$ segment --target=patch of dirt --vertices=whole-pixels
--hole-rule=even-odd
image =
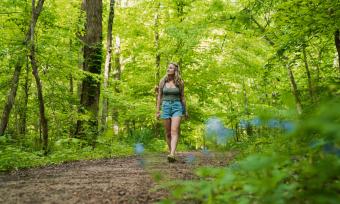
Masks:
[[[225,166],[231,159],[234,154],[203,154],[199,152],[184,152],[177,154],[177,161],[174,163],[168,163],[165,154],[151,154],[140,156],[123,157],[99,160],[74,162],[65,164],[25,170],[16,171],[4,174],[0,174],[0,203],[97,203],[117,203],[121,204],[130,203],[154,203],[167,197],[168,193],[166,189],[159,189],[159,184],[174,179],[182,179],[186,180],[195,178],[193,171],[196,167],[209,165],[216,166]]]

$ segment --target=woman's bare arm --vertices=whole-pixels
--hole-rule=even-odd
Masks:
[[[160,113],[160,106],[162,98],[162,83],[163,83],[161,80],[158,86],[158,93],[156,107],[156,112],[157,118],[159,117]]]
[[[182,82],[182,87],[180,97],[184,111],[185,116],[189,116],[188,115],[186,104],[186,101],[184,93],[184,82]]]

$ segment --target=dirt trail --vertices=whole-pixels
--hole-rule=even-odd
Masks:
[[[178,161],[174,163],[167,163],[165,154],[152,154],[141,157],[135,156],[115,158],[91,161],[81,161],[46,167],[35,169],[23,170],[5,174],[0,174],[0,203],[88,203],[153,203],[165,198],[169,193],[165,190],[154,190],[158,185],[156,181],[166,181],[172,179],[194,179],[193,169],[199,166],[210,165],[218,166],[225,165],[231,160],[233,154],[219,155],[213,154],[207,155],[197,152],[178,153]]]

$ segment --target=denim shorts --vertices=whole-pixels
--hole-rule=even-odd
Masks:
[[[179,117],[183,116],[183,107],[181,101],[177,100],[173,101],[168,101],[166,100],[162,102],[162,112],[160,118],[163,119],[168,119],[174,117]]]

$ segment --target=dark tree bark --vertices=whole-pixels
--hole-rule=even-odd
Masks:
[[[111,65],[112,45],[112,28],[114,17],[114,10],[115,0],[110,0],[110,10],[108,20],[107,42],[106,44],[107,50],[105,63],[104,74],[104,81],[103,85],[104,93],[105,93],[106,90],[108,86],[109,73],[111,69]],[[108,105],[108,100],[106,95],[104,94],[102,107],[102,116],[101,118],[102,128],[105,129],[107,128]]]
[[[338,63],[339,75],[340,73],[340,33],[339,29],[337,29],[334,35],[335,43],[338,55]]]
[[[13,106],[15,99],[17,91],[19,80],[20,73],[25,60],[25,54],[27,53],[22,53],[18,58],[16,63],[15,66],[15,70],[13,76],[11,88],[8,94],[6,102],[3,111],[1,119],[0,128],[0,136],[3,135],[6,129],[8,122],[11,110]],[[32,16],[29,29],[26,34],[25,39],[23,42],[23,46],[27,46],[30,40],[32,31],[34,31],[37,21],[43,7],[44,1],[45,0],[39,0],[38,4],[35,8],[35,4],[32,5]],[[35,3],[34,1],[31,3]]]
[[[34,37],[35,31],[35,25],[31,26],[30,47],[30,54],[29,56],[31,61],[32,71],[36,81],[38,97],[39,102],[40,122],[42,130],[43,140],[43,149],[45,154],[47,154],[48,142],[48,128],[47,119],[45,115],[45,109],[43,96],[42,89],[42,84],[39,76],[38,67],[37,61],[35,55],[35,41]],[[32,13],[33,13],[32,17],[32,21],[33,23],[34,14],[37,12],[34,6],[35,6],[35,0],[32,0]],[[41,2],[40,0],[39,3]]]
[[[91,141],[93,146],[95,145],[95,138],[98,133],[98,114],[99,108],[100,86],[100,82],[99,77],[101,72],[102,54],[102,0],[83,0],[83,8],[86,14],[85,35],[83,39],[84,45],[84,55],[83,72],[88,73],[85,77],[82,82],[80,102],[80,113],[84,114],[85,113],[90,115],[90,119],[86,121],[78,120],[77,122],[76,135],[81,136],[87,134]]]

